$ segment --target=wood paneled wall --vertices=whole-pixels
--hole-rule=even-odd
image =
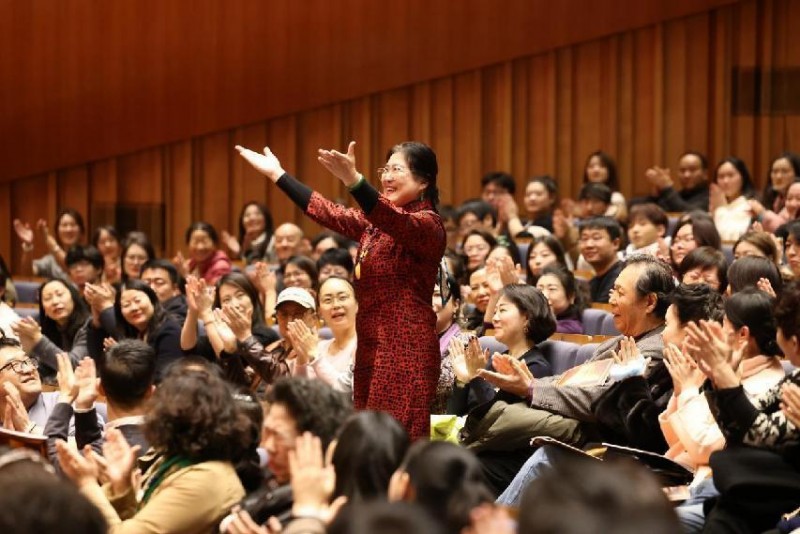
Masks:
[[[92,204],[114,202],[164,203],[166,209],[165,254],[171,254],[182,245],[182,233],[192,220],[205,219],[221,229],[234,230],[241,205],[249,199],[265,200],[277,221],[294,220],[311,232],[318,231],[267,180],[245,166],[232,149],[236,143],[255,148],[269,145],[287,169],[329,197],[347,199],[344,189],[315,161],[317,147],[345,147],[349,139],[356,139],[359,169],[368,174],[383,163],[386,149],[399,140],[418,139],[431,144],[439,156],[442,202],[457,203],[479,194],[479,177],[489,170],[509,170],[521,184],[530,175],[548,173],[557,177],[563,195],[573,196],[579,187],[586,154],[600,147],[617,158],[622,192],[629,196],[647,192],[642,172],[653,164],[674,166],[680,153],[689,148],[706,152],[712,162],[732,153],[746,160],[760,186],[765,182],[769,159],[784,149],[800,150],[800,116],[785,114],[746,115],[733,113],[734,68],[756,67],[764,70],[800,66],[800,43],[792,37],[790,21],[800,20],[800,0],[760,0],[740,3],[600,39],[423,82],[270,120],[0,185],[0,251],[18,261],[19,247],[10,224],[15,216],[32,222],[42,216],[51,220],[59,207],[70,206],[90,214]],[[761,78],[761,95],[770,94],[769,77]]]

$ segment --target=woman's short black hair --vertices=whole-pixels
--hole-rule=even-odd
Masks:
[[[730,296],[725,302],[725,316],[736,330],[747,326],[750,332],[750,336],[755,340],[761,354],[772,356],[780,356],[782,353],[776,341],[777,325],[773,312],[774,306],[774,299],[766,293],[753,287],[748,287]]]
[[[509,173],[498,171],[493,171],[484,175],[481,179],[481,187],[484,188],[489,184],[494,184],[505,190],[508,193],[513,196],[516,191],[516,183],[513,176]]]
[[[579,191],[578,198],[580,200],[597,200],[606,204],[610,204],[611,202],[613,190],[609,186],[603,183],[587,182],[582,185]]]
[[[350,416],[338,431],[337,442],[332,461],[336,474],[336,485],[334,496],[346,496],[350,503],[385,499],[391,476],[399,466],[406,454],[410,441],[406,432],[402,425],[387,412],[363,411]]]
[[[584,167],[584,183],[588,182],[588,170],[589,164],[592,158],[597,157],[605,168],[607,169],[607,179],[605,183],[612,191],[618,191],[618,180],[616,164],[613,158],[608,154],[600,150],[596,150],[587,157]]]
[[[39,308],[39,321],[42,331],[42,335],[46,337],[64,351],[70,351],[76,334],[85,323],[90,316],[90,311],[84,300],[75,286],[61,279],[52,278],[45,281],[40,287],[38,292]],[[69,293],[73,302],[73,312],[69,317],[65,328],[61,329],[55,321],[46,315],[41,295],[46,286],[55,283],[63,285]]]
[[[85,261],[92,265],[96,269],[102,271],[105,265],[105,261],[103,256],[95,246],[91,245],[72,245],[66,253],[65,263],[68,268],[80,262]]]
[[[771,284],[777,296],[781,294],[783,282],[779,269],[774,262],[766,258],[751,256],[746,257],[742,257],[732,263],[728,270],[728,280],[732,294],[738,293],[748,287],[756,287],[760,278],[766,278]]]
[[[492,221],[492,225],[496,224],[497,220],[497,214],[494,208],[488,203],[479,199],[473,199],[464,202],[458,207],[456,221],[459,225],[464,216],[471,213],[482,223],[487,216],[490,216]]]
[[[181,456],[197,462],[218,460],[235,462],[254,445],[249,423],[236,405],[231,387],[222,379],[212,373],[185,369],[180,373],[169,373],[157,388],[145,421],[145,435],[152,446],[161,451],[167,457]]]
[[[148,323],[146,333],[148,338],[158,330],[167,318],[167,314],[162,307],[153,289],[146,283],[139,279],[128,279],[122,283],[116,294],[114,307],[117,327],[125,338],[138,338],[141,334],[134,326],[127,322],[122,313],[121,302],[122,293],[126,290],[136,290],[144,292],[147,296],[153,308],[153,314]]]
[[[717,184],[717,177],[719,169],[723,164],[728,163],[732,165],[741,176],[742,180],[741,194],[747,198],[752,198],[755,193],[750,172],[745,163],[740,159],[732,155],[721,160],[716,166],[712,180],[713,183]]]
[[[726,257],[720,250],[707,246],[702,246],[693,250],[686,255],[678,269],[678,277],[681,281],[687,272],[696,268],[703,270],[711,268],[716,269],[717,277],[719,281],[719,291],[724,293],[728,285],[728,266]]]
[[[543,186],[554,203],[556,203],[558,199],[558,187],[557,183],[553,177],[549,175],[543,175],[539,176],[531,177],[527,182],[526,186],[532,183],[539,183]]]
[[[679,220],[671,236],[673,241],[681,227],[689,223],[692,227],[692,233],[697,246],[709,246],[717,249],[721,249],[721,239],[713,220],[707,212],[696,210],[684,214]]]
[[[218,246],[219,240],[217,232],[215,228],[211,224],[204,221],[194,221],[187,229],[185,233],[185,240],[186,244],[189,244],[192,234],[196,231],[203,231],[208,235],[215,247]]]
[[[388,160],[393,154],[398,152],[402,153],[408,163],[410,169],[412,174],[422,179],[422,181],[428,185],[424,192],[425,197],[432,205],[435,212],[439,203],[439,192],[437,182],[438,170],[438,164],[436,155],[432,148],[426,144],[414,141],[408,141],[393,146],[387,153],[386,159]]]
[[[528,285],[522,284],[510,284],[503,288],[501,295],[511,302],[527,320],[524,332],[526,338],[536,344],[540,343],[555,333],[557,325],[556,320],[546,298],[541,291]]]
[[[339,266],[347,270],[347,271],[351,276],[354,269],[354,265],[352,257],[349,251],[345,248],[331,248],[322,253],[316,263],[317,271],[321,271],[323,267],[330,265]]]

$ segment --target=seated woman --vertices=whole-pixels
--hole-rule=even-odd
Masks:
[[[728,285],[728,267],[726,258],[722,252],[711,247],[705,246],[692,250],[681,262],[677,277],[680,283],[690,285],[705,283],[720,293],[725,293]]]
[[[219,239],[215,228],[207,222],[198,221],[191,224],[185,234],[185,241],[189,249],[189,259],[185,260],[180,250],[172,260],[183,277],[194,275],[204,279],[209,284],[214,285],[220,277],[231,272],[232,264],[225,252],[219,249]]]
[[[718,163],[710,188],[710,212],[719,233],[723,241],[734,241],[747,231],[751,224],[753,217],[753,213],[748,200],[755,196],[749,171],[743,161],[734,157],[729,157]]]
[[[527,256],[524,260],[524,264],[526,280],[529,285],[535,285],[544,267],[552,264],[556,264],[567,269],[568,265],[565,256],[565,252],[559,240],[552,236],[542,236],[534,239],[530,244],[527,250]]]
[[[311,257],[314,261],[318,261],[323,253],[330,249],[339,248],[347,250],[352,243],[349,239],[342,235],[332,231],[327,230],[319,233],[311,240]]]
[[[266,206],[252,200],[244,205],[239,216],[239,226],[238,239],[227,232],[223,231],[221,237],[224,244],[231,253],[231,257],[242,260],[246,266],[258,261],[265,260],[273,238],[273,222],[271,214]]]
[[[572,272],[558,265],[551,265],[544,268],[537,282],[536,286],[546,298],[556,318],[556,333],[583,334],[582,314],[586,307],[585,303],[578,290],[576,281]]]
[[[487,231],[482,229],[473,229],[468,232],[462,242],[462,252],[466,259],[466,265],[467,271],[470,275],[484,264],[490,252],[495,246],[497,242],[493,235]]]
[[[207,371],[181,368],[168,374],[155,392],[151,409],[145,418],[144,431],[157,457],[141,478],[141,485],[134,484],[135,455],[118,429],[107,429],[104,450],[106,460],[110,465],[106,472],[110,483],[103,488],[97,481],[97,468],[75,449],[62,441],[58,445],[60,464],[65,473],[103,514],[109,526],[108,533],[171,532],[216,533],[221,520],[244,495],[244,490],[233,465],[254,446],[252,433],[234,399],[231,389],[222,379]]]
[[[468,342],[469,336],[463,331],[460,318],[461,306],[461,292],[460,287],[455,278],[449,275],[446,278],[446,283],[443,289],[438,282],[434,288],[432,306],[437,318],[436,330],[439,337],[440,351],[442,358],[441,371],[434,404],[431,409],[431,414],[443,414],[447,412],[447,405],[452,394],[455,381],[455,376],[453,370],[453,363],[449,348],[452,340],[456,339],[464,343]]]
[[[459,206],[456,219],[459,235],[461,241],[460,245],[463,245],[463,241],[471,230],[478,229],[493,233],[497,222],[497,213],[489,203],[479,199],[475,199],[466,201]],[[464,252],[460,249],[455,252]]]
[[[489,302],[490,296],[489,285],[488,285],[486,268],[482,267],[474,271],[469,277],[469,294],[467,300],[471,307],[465,314],[465,329],[475,331],[477,335],[482,335],[485,330],[485,315]]]
[[[513,204],[514,213],[506,213],[505,215],[508,219],[508,232],[510,236],[515,237],[524,232],[531,235],[536,235],[544,229],[549,233],[553,233],[553,212],[558,200],[558,186],[552,177],[545,175],[531,178],[528,182],[525,190],[523,203],[526,213],[522,220],[517,213],[516,204]],[[503,206],[500,212],[507,211],[507,207]]]
[[[784,239],[784,248],[783,252],[785,259],[789,277],[800,281],[800,220],[790,222],[782,228],[778,235]]]
[[[329,277],[320,286],[318,302],[320,316],[333,335],[331,339],[320,340],[315,332],[302,321],[289,322],[288,329],[289,337],[298,357],[292,374],[298,376],[317,377],[329,384],[335,389],[352,393],[352,368],[357,347],[356,318],[358,307],[353,286],[348,280],[336,277]]]
[[[320,284],[329,277],[335,276],[352,280],[354,265],[352,257],[347,249],[341,248],[331,248],[323,252],[317,261],[316,265],[318,273],[318,279]]]
[[[232,383],[250,387],[253,381],[252,371],[248,372],[248,364],[237,352],[237,342],[236,337],[224,321],[219,318],[219,310],[225,307],[232,306],[249,321],[252,334],[262,345],[267,346],[280,339],[275,331],[265,325],[263,309],[257,292],[246,276],[240,273],[229,273],[220,278],[215,288],[210,291],[204,280],[191,275],[187,281],[186,291],[188,311],[186,320],[181,331],[180,345],[184,353],[200,355],[211,361],[218,361],[223,369],[225,377]],[[198,336],[198,319],[204,323],[206,336]]]
[[[742,531],[761,532],[774,527],[782,514],[792,512],[800,499],[800,487],[798,483],[798,452],[800,444],[800,431],[781,408],[784,392],[800,383],[800,369],[796,369],[777,384],[754,398],[749,398],[737,368],[743,343],[732,346],[720,328],[704,324],[689,330],[689,352],[698,362],[700,369],[708,379],[704,384],[704,391],[710,407],[726,441],[727,447],[710,458],[714,484],[720,495],[710,507],[706,502],[705,532],[725,531],[724,525],[737,524]],[[800,300],[800,288],[793,283],[784,291],[774,311],[777,332],[775,340],[786,358],[795,366],[800,366],[800,315],[797,304]]]
[[[721,239],[713,221],[707,212],[694,211],[683,215],[679,220],[671,236],[670,245],[670,254],[671,264],[675,273],[679,272],[682,261],[691,251],[699,247],[707,246],[717,250],[721,250]]]
[[[307,290],[315,296],[318,283],[318,273],[315,261],[306,256],[295,255],[288,258],[282,268],[283,288],[295,287]]]
[[[689,322],[686,317],[679,317],[675,308],[668,310],[665,334],[670,344],[665,351],[665,364],[673,381],[673,393],[665,411],[658,416],[661,428],[669,446],[666,456],[694,472],[695,476],[690,488],[691,498],[685,502],[684,507],[701,503],[713,492],[708,479],[711,472],[708,464],[711,453],[724,448],[725,440],[711,412],[702,388],[706,378],[690,355],[681,351],[676,340],[669,337],[673,330],[672,325],[677,323],[682,331]],[[725,301],[722,331],[732,346],[743,345],[741,372],[743,386],[748,397],[754,398],[781,381],[786,376],[780,361],[780,350],[776,342],[776,325],[773,315],[773,299],[763,292],[753,289],[748,289],[732,296]],[[709,302],[697,301],[695,306],[708,306]]]
[[[584,170],[584,183],[599,183],[607,185],[612,190],[612,195],[610,205],[605,213],[600,215],[604,215],[615,218],[617,221],[624,222],[627,218],[627,204],[625,198],[619,191],[619,185],[615,161],[609,155],[602,151],[598,150],[589,155],[586,162]]]
[[[39,362],[39,372],[43,383],[54,384],[58,368],[57,353],[67,352],[74,367],[84,357],[88,355],[87,340],[87,332],[90,313],[88,308],[75,287],[59,279],[51,279],[42,284],[39,290],[39,323],[31,317],[26,317],[13,325],[13,330],[18,336],[24,351]]]
[[[123,246],[121,254],[122,274],[121,276],[122,282],[132,279],[139,279],[141,276],[141,271],[144,264],[156,258],[155,250],[150,240],[144,232],[134,231],[128,234],[123,242]]]
[[[160,381],[164,371],[169,364],[183,356],[180,346],[181,327],[175,320],[168,316],[161,306],[155,293],[146,283],[140,280],[130,279],[122,284],[113,301],[113,309],[107,306],[107,296],[100,297],[92,306],[92,319],[89,323],[87,341],[89,355],[97,361],[101,357],[105,344],[122,339],[140,339],[146,341],[154,350],[157,356],[156,365],[156,380]],[[95,286],[87,285],[87,289],[91,290]]]
[[[54,236],[49,233],[47,222],[43,219],[39,219],[36,224],[37,228],[41,233],[49,253],[38,259],[32,260],[30,256],[34,249],[34,233],[29,223],[24,223],[18,219],[13,220],[14,229],[22,244],[23,253],[20,262],[23,270],[22,274],[30,274],[45,278],[61,278],[66,279],[65,266],[66,251],[72,246],[81,243],[85,235],[85,228],[83,218],[79,212],[70,208],[65,208],[60,211],[57,217],[55,227],[56,231]]]
[[[800,157],[790,152],[786,152],[771,161],[769,175],[762,196],[762,201],[751,200],[750,205],[756,218],[760,221],[767,232],[773,232],[781,225],[796,218],[798,202],[800,198]],[[799,184],[794,186],[794,192],[789,192],[794,184]],[[790,193],[793,198],[790,207]]]
[[[104,225],[97,228],[93,234],[92,243],[95,248],[97,248],[103,257],[104,261],[103,281],[112,284],[118,283],[121,278],[121,250],[122,248],[117,230],[112,225]]]
[[[766,258],[772,261],[779,266],[781,258],[778,249],[775,238],[767,232],[751,230],[741,236],[736,242],[733,247],[734,260],[742,257],[751,256]]]

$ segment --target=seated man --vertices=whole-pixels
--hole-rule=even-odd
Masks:
[[[352,405],[347,395],[336,391],[322,381],[296,377],[292,378],[285,377],[278,380],[267,396],[268,408],[263,422],[262,445],[268,456],[268,473],[261,488],[247,496],[242,504],[243,513],[249,513],[258,524],[264,523],[271,517],[288,511],[292,505],[290,478],[289,453],[294,450],[296,441],[304,432],[309,432],[320,438],[324,451],[334,438],[339,428],[352,412]],[[235,520],[233,514],[222,521],[220,531],[225,532],[240,532],[227,527]]]
[[[281,339],[265,347],[253,336],[250,321],[233,319],[234,310],[226,309],[225,313],[228,317],[230,327],[238,341],[237,354],[241,356],[245,363],[250,366],[267,388],[280,377],[292,375],[289,358],[292,348],[288,333],[288,325],[290,321],[301,320],[313,331],[317,328],[316,303],[309,292],[301,288],[291,287],[283,290],[278,296],[276,303],[276,315]],[[237,374],[236,369],[228,369],[229,373]],[[247,369],[242,369],[238,372],[245,373]],[[258,391],[263,392],[263,386]]]
[[[614,284],[610,300],[615,326],[623,334],[600,344],[587,364],[618,357],[622,352],[622,340],[632,338],[642,363],[649,362],[642,375],[647,382],[663,366],[661,362],[663,346],[661,334],[664,328],[664,320],[674,286],[671,269],[667,264],[649,255],[638,255],[629,260]],[[524,415],[526,428],[530,436],[543,435],[577,443],[583,442],[583,423],[596,423],[595,403],[614,383],[613,379],[607,378],[597,385],[571,385],[559,383],[563,375],[535,379],[523,366],[502,355],[493,357],[494,371],[480,370],[479,375],[500,389],[527,399],[532,410]],[[494,481],[495,487],[502,490],[513,477],[512,473],[510,479]]]
[[[615,220],[608,217],[598,217],[581,222],[579,233],[579,249],[583,259],[593,268],[595,275],[589,282],[590,290],[591,302],[608,303],[610,292],[623,267],[618,255],[620,249],[622,232],[620,226]]]
[[[188,308],[186,298],[181,290],[179,273],[172,263],[163,259],[151,259],[142,266],[141,273],[142,280],[150,286],[156,294],[164,310],[182,325],[186,319]]]
[[[5,427],[20,432],[42,434],[48,419],[58,401],[59,392],[42,392],[42,384],[37,370],[38,362],[27,355],[22,349],[18,340],[5,336],[4,332],[0,331],[0,413]],[[105,415],[105,405],[101,405],[99,410]]]
[[[99,373],[95,373],[95,361],[87,358],[80,363],[81,372],[76,372],[82,378],[76,381],[78,386],[60,397],[49,418],[45,430],[48,440],[48,454],[52,463],[58,465],[55,444],[58,439],[65,440],[68,433],[68,423],[74,412],[76,444],[80,450],[88,443],[99,453],[104,442],[102,427],[98,423],[95,404],[99,392],[107,398],[108,422],[104,428],[118,428],[130,445],[139,445],[138,457],[147,452],[150,446],[143,433],[144,416],[146,412],[146,403],[154,391],[155,365],[155,352],[148,344],[140,340],[126,339],[117,343],[105,351],[97,366]],[[62,373],[61,383],[70,381],[69,372]],[[99,386],[96,379],[99,374]],[[63,387],[68,390],[66,382]]]
[[[663,209],[668,212],[686,212],[696,210],[709,211],[709,188],[707,172],[707,158],[699,152],[687,151],[679,158],[678,167],[678,172],[681,189],[677,191],[669,170],[654,166],[645,173],[647,179],[653,187],[655,195],[646,200],[655,202]]]

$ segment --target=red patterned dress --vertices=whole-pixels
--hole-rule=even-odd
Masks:
[[[367,183],[365,186],[378,199],[368,212],[335,204],[316,193],[312,194],[305,210],[309,217],[324,226],[359,242],[358,276],[354,283],[359,307],[356,320],[357,348],[354,370],[354,404],[357,409],[387,411],[403,424],[412,439],[427,438],[430,433],[430,409],[435,396],[441,363],[438,339],[435,329],[436,317],[430,305],[439,264],[445,249],[446,235],[441,219],[427,200],[411,202],[402,208],[396,207]],[[363,207],[362,195],[353,194]],[[285,174],[280,180],[292,179]]]

